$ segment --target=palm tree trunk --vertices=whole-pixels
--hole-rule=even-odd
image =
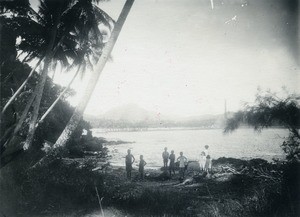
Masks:
[[[105,46],[99,60],[93,73],[90,78],[89,84],[79,104],[76,108],[70,120],[66,126],[64,130],[59,137],[53,147],[55,149],[48,155],[53,156],[59,153],[59,148],[65,146],[68,140],[80,121],[91,96],[95,88],[100,75],[115,44],[119,35],[123,25],[127,17],[134,2],[134,0],[127,0],[118,19],[112,32],[111,36],[109,40]],[[33,167],[41,164],[48,158],[45,156],[37,163]]]
[[[46,117],[52,110],[57,103],[65,93],[70,87],[73,82],[77,76],[81,68],[80,66],[79,66],[75,74],[72,79],[69,83],[60,94],[57,98],[48,109],[40,119],[36,125],[37,128],[39,124],[43,122]]]
[[[11,145],[10,143],[11,143],[13,139],[19,131],[21,128],[24,122],[28,112],[35,98],[35,93],[33,92],[29,99],[25,108],[22,113],[22,114],[15,127],[12,134],[9,137],[3,146],[2,148],[1,146],[2,151],[0,157],[1,159],[2,155],[2,154],[7,147]],[[16,148],[19,149],[19,147]]]
[[[121,30],[124,23],[128,15],[133,4],[134,0],[127,0],[113,30],[111,36],[109,40],[105,46],[98,62],[92,75],[91,75],[89,84],[82,98],[73,115],[62,133],[56,142],[53,148],[64,146],[70,137],[72,133],[76,128],[81,119],[85,109],[94,90],[105,65],[110,54],[116,42]]]
[[[47,77],[48,68],[50,64],[52,56],[52,52],[50,49],[49,53],[50,52],[46,57],[45,60],[44,67],[41,74],[37,85],[35,90],[33,94],[35,94],[35,98],[33,104],[33,113],[29,126],[28,134],[23,148],[24,148],[25,151],[31,145],[35,131],[35,127],[37,120],[39,112],[40,104],[44,88]]]
[[[14,130],[13,135],[13,136],[16,135],[21,128],[29,111],[30,108],[34,100],[36,95],[35,96],[35,92],[34,91],[27,102],[25,109],[24,109],[20,118]]]
[[[29,128],[27,137],[25,142],[23,146],[24,150],[28,149],[31,144],[32,143],[36,127],[35,127],[37,122],[39,111],[41,101],[45,84],[46,82],[48,71],[52,58],[55,53],[55,49],[54,46],[55,40],[57,33],[57,26],[59,22],[60,18],[60,16],[58,16],[54,25],[50,33],[50,41],[47,48],[46,53],[43,70],[42,71],[37,85],[35,91],[36,94],[33,106],[33,112],[31,120],[29,124]]]
[[[31,71],[27,78],[25,80],[22,84],[14,94],[9,100],[4,107],[1,113],[0,118],[1,120],[1,118],[8,107],[15,99],[19,94],[23,88],[27,83],[28,81],[34,73],[34,72],[43,59],[42,57]]]
[[[36,95],[36,90],[34,90],[34,91],[30,97],[27,101],[27,103],[25,109],[24,109],[20,118],[14,130],[13,135],[14,137],[16,134],[21,128],[29,111],[34,100]],[[54,54],[58,49],[58,47],[59,47],[61,43],[64,38],[64,35],[60,40],[58,44],[56,46],[54,50]],[[41,58],[44,59],[44,58],[45,57]]]

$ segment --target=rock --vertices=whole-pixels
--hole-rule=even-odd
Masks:
[[[187,170],[190,171],[199,171],[200,169],[200,167],[198,161],[189,161],[188,163]]]

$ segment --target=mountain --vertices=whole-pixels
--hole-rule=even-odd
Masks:
[[[159,116],[154,112],[148,111],[135,104],[128,104],[126,105],[117,107],[110,110],[101,116],[100,118],[104,119],[115,120],[121,120],[129,122],[151,121],[159,120]]]
[[[160,114],[155,112],[149,111],[135,104],[129,104],[117,107],[112,109],[101,115],[96,116],[92,115],[84,115],[84,119],[89,122],[95,128],[142,128],[173,127],[193,127],[214,128],[218,128],[223,126],[225,120],[223,115],[205,115],[185,117],[175,116],[168,116]]]

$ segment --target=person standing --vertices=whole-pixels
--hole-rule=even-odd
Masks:
[[[167,169],[168,162],[169,156],[169,154],[167,150],[167,146],[166,148],[165,146],[164,151],[162,154],[163,161],[164,167],[163,165],[164,169]]]
[[[183,152],[180,152],[180,155],[177,159],[178,162],[179,160],[179,169],[180,179],[184,180],[182,179],[184,179],[185,166],[187,162],[187,159],[184,155],[183,157]]]
[[[205,149],[204,151],[206,160],[205,161],[204,171],[209,172],[211,171],[212,165],[212,161],[211,156],[209,150],[209,146],[207,145],[205,145]]]
[[[200,155],[199,163],[200,169],[200,171],[204,171],[206,160],[205,152],[203,150]]]
[[[141,180],[144,180],[144,166],[147,164],[143,158],[143,155],[140,155],[139,170]]]
[[[169,155],[170,162],[169,167],[170,177],[171,175],[172,171],[175,176],[175,157],[174,150],[172,150],[170,156]]]
[[[131,151],[129,148],[127,151],[127,154],[125,158],[126,169],[127,175],[127,179],[131,180],[129,179],[131,179],[132,165],[135,161],[135,159],[133,155],[132,156]]]

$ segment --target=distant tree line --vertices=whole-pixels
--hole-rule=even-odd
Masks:
[[[166,120],[156,121],[141,121],[131,122],[127,120],[116,120],[106,119],[88,120],[88,121],[91,125],[94,128],[103,128],[112,129],[116,128],[123,129],[131,129],[135,128],[138,129],[157,128],[188,127],[210,128],[218,128],[223,127],[216,123],[216,119],[212,118],[212,119],[203,120],[179,121]]]

